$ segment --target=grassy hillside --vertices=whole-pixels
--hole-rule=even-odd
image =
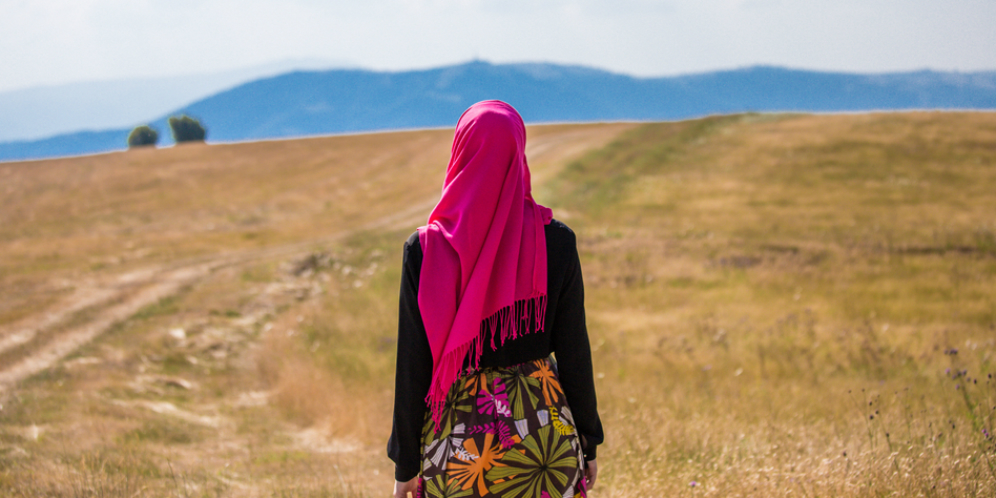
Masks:
[[[372,294],[363,281],[386,278],[396,293],[400,242],[424,220],[438,197],[452,137],[450,129],[226,145],[194,145],[47,161],[1,164],[0,257],[0,495],[88,495],[83,488],[111,489],[111,496],[130,496],[139,489],[197,495],[219,488],[232,497],[300,487],[300,494],[386,484],[389,473],[374,484],[361,471],[384,468],[382,417],[353,417],[359,425],[370,421],[369,434],[332,430],[327,419],[333,413],[355,414],[355,406],[327,396],[341,379],[303,359],[294,348],[316,349],[293,330],[330,300],[359,322],[389,323],[393,309],[361,308],[363,295],[390,302],[389,291]],[[601,147],[632,124],[530,127],[529,155],[538,181],[556,174],[586,150]],[[366,352],[344,347],[328,349],[342,355],[358,355],[388,370],[393,349],[379,346]],[[363,465],[330,473],[341,450]],[[383,234],[384,249],[378,253],[366,246],[367,233]],[[101,334],[99,338],[61,361],[71,346]],[[325,469],[306,478],[285,465]],[[391,337],[390,326],[382,324],[375,337]],[[340,368],[368,368],[346,358]]]
[[[561,203],[582,235],[590,325],[602,371],[602,405],[617,434],[605,455],[606,465],[621,465],[604,483],[624,497],[665,489],[668,494],[850,496],[985,496],[995,489],[993,431],[996,406],[996,355],[996,121],[991,114],[918,114],[845,116],[737,116],[641,127],[573,165],[550,189],[565,193]]]
[[[993,444],[996,371],[996,115],[989,113],[908,113],[839,116],[741,115],[672,123],[536,127],[529,134],[536,197],[578,232],[601,413],[608,437],[599,459],[603,474],[592,496],[992,496],[996,489],[996,449]],[[45,346],[115,310],[128,317],[53,367],[8,386],[0,410],[0,492],[17,496],[130,496],[139,493],[185,496],[384,496],[393,470],[382,451],[390,427],[400,242],[425,218],[438,192],[450,131],[423,132],[142,151],[67,160],[0,165],[5,201],[0,224],[0,368],[34,358]],[[124,311],[140,292],[197,264],[207,268],[131,314]]]

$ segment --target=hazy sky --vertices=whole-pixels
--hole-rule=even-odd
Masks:
[[[0,91],[43,84],[212,72],[290,59],[344,60],[363,67],[392,70],[430,67],[478,58],[494,62],[542,61],[583,64],[636,75],[655,76],[766,64],[812,69],[870,72],[923,69],[974,71],[996,69],[996,0],[357,0],[348,2],[329,0],[0,0]]]

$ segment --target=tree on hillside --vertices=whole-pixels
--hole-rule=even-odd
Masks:
[[[158,132],[154,129],[147,125],[142,125],[133,129],[130,133],[127,140],[128,146],[130,148],[146,146],[154,146],[157,144],[159,136]]]
[[[206,137],[206,130],[199,121],[186,115],[178,117],[174,116],[169,118],[168,121],[174,140],[178,143],[194,141],[204,141]]]

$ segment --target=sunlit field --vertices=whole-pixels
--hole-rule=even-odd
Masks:
[[[996,298],[996,113],[904,113],[857,115],[738,115],[672,123],[541,126],[528,129],[536,198],[576,231],[580,245],[599,404],[607,436],[594,497],[673,496],[995,496],[996,482]],[[60,160],[0,164],[0,496],[388,496],[394,472],[384,450],[390,427],[401,245],[437,200],[452,131],[434,130],[228,145],[186,146]]]

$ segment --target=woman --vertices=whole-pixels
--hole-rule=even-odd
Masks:
[[[398,355],[393,429],[387,452],[396,465],[395,496],[460,497],[509,496],[547,496],[551,498],[583,496],[597,478],[596,448],[604,438],[597,412],[588,339],[585,324],[581,271],[573,232],[532,199],[525,153],[525,125],[516,111],[503,101],[484,101],[469,107],[458,122],[441,198],[428,220],[405,244],[400,302]]]

